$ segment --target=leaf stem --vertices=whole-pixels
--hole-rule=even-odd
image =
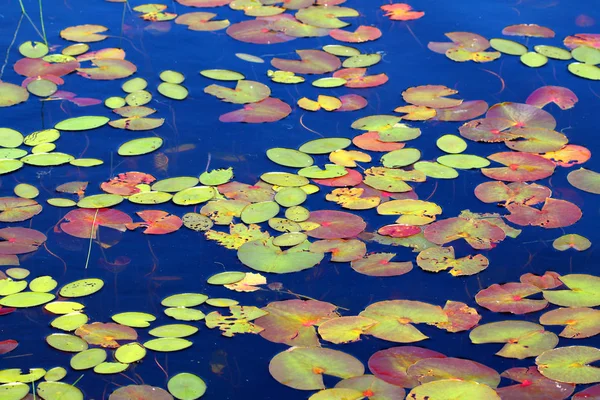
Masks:
[[[90,236],[88,251],[85,265],[85,269],[89,268],[88,267],[90,257],[91,253],[91,249],[95,231],[95,223],[99,210],[97,207],[92,224]]]
[[[39,10],[41,23],[42,33],[45,45],[48,47],[48,43],[46,34],[45,29],[45,27],[43,15],[43,10],[42,1],[44,0],[38,0],[39,6]]]
[[[24,15],[30,23],[31,24],[33,28],[40,37],[41,38],[45,40],[45,35],[42,35],[42,34],[38,29],[26,11],[23,2],[23,0],[19,0],[20,8],[21,6],[22,15]]]

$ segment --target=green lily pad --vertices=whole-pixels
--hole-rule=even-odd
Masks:
[[[153,329],[148,332],[151,336],[160,337],[185,337],[190,336],[198,332],[198,328],[194,326],[182,324],[171,324],[157,327]]]
[[[543,291],[544,298],[551,303],[565,307],[595,307],[600,305],[600,277],[584,274],[568,274],[559,278],[570,290],[547,290]]]
[[[102,116],[81,116],[67,119],[57,123],[54,127],[55,129],[65,131],[76,131],[89,130],[97,128],[103,126],[108,123],[110,119],[106,117]]]
[[[412,164],[418,161],[421,157],[421,153],[418,149],[410,148],[402,148],[404,149],[395,150],[387,153],[381,157],[381,162],[385,167],[390,168],[398,168],[407,166]]]
[[[34,292],[21,292],[17,293],[14,293],[0,299],[0,306],[19,308],[26,308],[35,307],[49,302],[55,299],[55,295],[50,293]]]
[[[548,62],[548,58],[541,54],[534,52],[528,52],[521,55],[520,58],[521,62],[527,66],[533,68],[537,68],[543,66]]]
[[[512,55],[517,55],[519,56],[527,53],[527,47],[517,42],[505,39],[494,38],[489,41],[492,48],[502,53]]]
[[[140,312],[122,312],[124,313],[119,313],[112,316],[111,319],[119,324],[135,328],[142,328],[149,327],[151,322],[155,321],[156,317],[151,314]]]
[[[98,348],[94,348],[92,349],[88,349],[78,353],[71,358],[70,363],[71,368],[75,370],[81,370],[90,369],[103,362],[106,360],[107,356],[106,350]]]
[[[130,365],[117,362],[102,362],[94,367],[93,370],[95,373],[104,375],[113,374],[117,374],[122,372],[126,370]]]
[[[446,379],[429,382],[416,387],[408,394],[407,398],[414,399],[446,400],[461,399],[476,399],[497,400],[501,399],[495,390],[484,384],[466,380]]]
[[[38,385],[37,390],[38,395],[45,400],[83,400],[84,398],[83,393],[79,389],[72,385],[66,383],[60,382],[43,382]]]
[[[297,150],[284,148],[272,148],[266,151],[267,157],[272,161],[280,165],[295,168],[302,168],[311,166],[314,162],[313,158],[309,155],[303,152]]]
[[[196,375],[189,373],[179,373],[170,379],[167,384],[168,389],[171,394],[178,399],[185,400],[194,400],[203,396],[206,391],[206,385],[204,381]]]
[[[350,139],[344,138],[324,138],[320,139],[316,139],[305,143],[299,148],[299,151],[304,153],[311,154],[327,154],[337,150],[343,149],[347,147],[352,143]]]
[[[0,159],[0,175],[6,174],[12,172],[13,172],[19,169],[24,165],[22,161],[18,160],[8,159]]]
[[[209,171],[206,171],[200,175],[199,180],[202,185],[213,186],[218,186],[226,183],[230,181],[233,177],[233,168],[230,168],[224,169],[217,169]]]
[[[170,296],[162,300],[161,305],[168,307],[194,307],[204,303],[209,297],[203,294],[193,293],[183,293]]]
[[[489,165],[490,161],[487,159],[479,156],[466,154],[449,154],[437,158],[437,162],[441,164],[452,168],[461,169],[476,169],[483,168]]]
[[[120,363],[129,364],[139,361],[145,357],[146,353],[146,349],[139,343],[134,342],[132,343],[128,343],[119,347],[115,352],[115,357]]]
[[[536,52],[545,56],[552,59],[565,60],[570,60],[572,57],[571,53],[566,49],[553,46],[543,45],[537,45],[533,47]]]
[[[121,145],[118,150],[118,154],[122,156],[134,156],[147,154],[152,152],[156,150],[162,146],[163,142],[162,138],[156,137],[147,137],[145,138],[135,139],[127,142]]]
[[[539,372],[547,378],[561,382],[580,384],[588,384],[600,382],[600,368],[588,365],[599,360],[600,360],[600,350],[594,347],[584,346],[567,346],[546,351],[536,358],[536,363]]]
[[[324,254],[320,253],[313,253],[309,251],[310,243],[306,242],[285,251],[273,244],[271,239],[265,240],[256,240],[245,243],[238,250],[237,256],[243,264],[257,271],[275,273],[288,273],[300,271],[313,267],[323,259]]]
[[[101,279],[95,278],[88,278],[69,283],[62,287],[59,292],[60,296],[70,298],[74,298],[87,296],[95,293],[102,289],[104,283]]]
[[[447,134],[439,138],[436,142],[437,147],[443,151],[447,153],[455,154],[462,153],[467,147],[467,143],[461,138],[459,136]]]
[[[172,200],[174,204],[181,205],[193,205],[202,203],[206,202],[211,199],[215,196],[217,192],[213,187],[209,186],[201,186],[195,187],[188,188],[178,192],[173,196]]]
[[[17,382],[11,382],[13,383],[8,383],[0,385],[0,398],[7,400],[20,400],[24,398],[28,394],[30,390],[29,386],[23,383]]]
[[[160,83],[157,89],[159,93],[168,98],[176,100],[183,100],[188,97],[189,92],[184,86],[177,84],[166,82]]]
[[[56,166],[65,164],[70,162],[75,159],[72,155],[67,154],[59,152],[53,152],[49,153],[45,153],[31,154],[24,157],[19,161],[25,164],[36,166]]]
[[[572,63],[568,65],[568,70],[573,74],[579,77],[592,80],[600,80],[600,69],[598,66],[582,63]]]
[[[191,341],[181,338],[162,338],[152,339],[144,343],[144,347],[151,350],[161,352],[170,352],[179,351],[188,348],[192,345]]]
[[[52,321],[50,325],[55,328],[68,332],[73,331],[80,327],[88,322],[89,318],[85,314],[78,312],[72,312],[58,317]]]
[[[55,334],[52,334],[46,337],[46,342],[52,347],[59,350],[67,352],[72,352],[77,353],[86,350],[88,347],[88,343],[84,340],[77,336],[70,334],[66,334],[59,333]]]
[[[206,70],[200,71],[200,74],[210,79],[218,80],[223,81],[238,81],[246,78],[243,74],[234,71],[221,69],[210,69]]]
[[[279,213],[280,207],[276,202],[272,201],[267,201],[263,202],[253,203],[248,205],[242,210],[241,217],[242,221],[247,224],[257,224],[265,222],[274,217]]]
[[[119,204],[123,201],[123,197],[119,195],[111,194],[99,194],[97,195],[87,196],[81,199],[77,204],[78,207],[88,209],[97,209],[111,207]]]

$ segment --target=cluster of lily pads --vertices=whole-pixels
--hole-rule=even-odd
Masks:
[[[267,283],[269,275],[299,272],[317,266],[329,253],[331,262],[346,263],[359,274],[383,278],[409,274],[415,264],[429,274],[447,270],[455,277],[474,275],[490,266],[485,254],[457,254],[449,243],[463,239],[477,252],[490,251],[507,238],[517,238],[521,231],[506,223],[550,229],[570,227],[582,217],[581,209],[572,202],[552,197],[551,189],[535,182],[550,177],[556,171],[586,162],[592,154],[585,147],[569,143],[567,135],[556,131],[556,120],[542,108],[551,102],[566,110],[575,106],[578,97],[565,87],[545,86],[532,93],[524,103],[506,102],[490,106],[484,101],[455,99],[456,90],[438,84],[409,87],[401,95],[406,104],[393,109],[397,114],[367,116],[354,121],[350,127],[361,132],[352,138],[330,137],[307,141],[296,149],[276,147],[266,150],[266,157],[284,169],[262,173],[258,182],[236,182],[232,168],[207,170],[199,176],[179,176],[158,180],[149,172],[125,171],[93,187],[84,181],[63,182],[55,190],[62,195],[45,199],[53,207],[74,207],[58,223],[55,232],[102,244],[99,232],[144,229],[143,234],[171,234],[184,226],[237,253],[240,263],[256,272],[229,271],[209,277],[206,282],[240,292],[280,289],[278,282]],[[269,341],[291,346],[273,358],[268,368],[275,381],[292,388],[316,392],[310,399],[404,398],[440,400],[457,397],[495,399],[530,398],[567,399],[579,384],[600,383],[600,370],[590,364],[600,359],[600,349],[588,346],[557,347],[560,338],[583,339],[599,334],[600,278],[584,274],[523,274],[518,282],[491,285],[475,294],[476,304],[494,312],[520,315],[558,306],[540,315],[539,324],[519,319],[484,323],[476,309],[464,303],[448,300],[444,306],[401,298],[379,301],[352,315],[333,304],[312,299],[281,300],[259,307],[199,293],[181,293],[163,298],[164,314],[180,323],[151,327],[156,316],[138,310],[112,315],[113,322],[90,322],[82,304],[68,299],[91,295],[102,288],[103,282],[95,277],[69,283],[53,294],[58,284],[50,275],[26,281],[29,271],[19,267],[19,255],[32,253],[45,244],[46,235],[28,227],[0,228],[0,260],[10,268],[0,275],[0,316],[19,308],[40,307],[57,316],[49,325],[61,331],[45,338],[50,347],[73,354],[69,365],[74,371],[91,370],[98,374],[116,374],[143,360],[147,351],[170,352],[190,348],[199,321],[229,337],[239,334],[257,334]],[[340,42],[359,43],[375,40],[383,33],[376,27],[360,26],[353,32],[341,29],[350,24],[341,18],[358,17],[357,10],[339,6],[344,0],[177,0],[186,7],[216,7],[226,5],[256,19],[231,24],[210,12],[170,13],[163,4],[147,4],[132,8],[145,20],[162,24],[172,20],[196,31],[227,29],[228,36],[247,43],[266,44],[286,42],[303,37],[330,37]],[[103,25],[82,25],[63,29],[59,36],[75,43],[52,55],[45,44],[28,42],[18,48],[23,57],[13,68],[26,78],[21,86],[0,82],[0,106],[19,104],[32,94],[46,100],[66,100],[85,107],[99,102],[57,90],[71,72],[95,80],[127,78],[138,70],[119,48],[91,50],[88,44],[108,39]],[[0,128],[0,175],[15,172],[24,165],[95,167],[104,161],[80,158],[54,151],[61,132],[86,131],[104,126],[137,131],[160,129],[165,119],[148,117],[156,111],[146,106],[152,99],[145,80],[137,76],[121,85],[126,97],[112,96],[103,102],[122,119],[93,115],[64,119],[51,128],[24,136],[13,128]],[[366,75],[367,68],[381,61],[381,54],[365,54],[353,47],[335,44],[316,49],[296,50],[299,60],[273,57],[264,75],[274,83],[302,84],[306,75],[332,74],[312,81],[314,87],[360,89],[381,86],[389,80],[385,74]],[[536,45],[536,56],[516,42],[461,32],[447,34],[453,43],[430,43],[430,47],[457,61],[491,61],[501,54],[484,52],[490,46],[503,53],[521,55],[527,65],[543,56],[581,61],[568,70],[580,76],[597,80],[598,39],[596,34],[569,36],[564,43],[573,51]],[[502,374],[478,362],[451,357],[420,347],[402,345],[378,351],[368,361],[369,375],[360,359],[323,345],[342,345],[369,335],[398,345],[426,340],[417,324],[431,325],[451,333],[469,332],[471,343],[504,343],[497,356],[519,359],[535,358],[535,367],[506,369]],[[235,89],[211,83],[203,92],[243,108],[219,116],[221,122],[267,123],[279,121],[294,112],[284,100],[272,98],[268,84],[247,80],[242,73],[217,67],[200,73],[211,80],[236,82]],[[442,218],[442,205],[418,197],[415,188],[430,179],[454,179],[467,170],[478,170],[491,180],[474,187],[474,195],[484,203],[501,204],[508,213],[474,213],[464,209],[458,216]],[[62,382],[67,370],[59,366],[48,371],[35,367],[26,374],[17,369],[0,371],[0,393],[8,399],[24,399],[32,389],[43,399],[84,398],[77,386]],[[108,398],[198,399],[207,389],[202,378],[184,372],[168,379],[168,391],[146,385],[130,385],[115,390]],[[19,183],[11,196],[0,198],[0,223],[26,222],[42,211],[37,187]],[[464,122],[457,133],[436,138],[437,147],[446,154],[435,158],[407,145],[421,135],[427,121]],[[365,97],[352,93],[337,97],[300,98],[296,104],[307,111],[357,111],[368,105]],[[174,101],[185,100],[188,94],[182,73],[164,70],[157,92]],[[163,138],[152,136],[128,141],[118,148],[119,156],[142,156],[162,148]],[[202,206],[181,216],[155,209],[136,210],[140,223],[115,207],[124,201],[149,207],[170,202],[181,207]],[[568,173],[568,182],[580,190],[600,195],[599,174],[583,168]],[[587,251],[591,241],[572,232],[555,239],[554,249]],[[464,140],[505,144],[508,150],[483,157],[465,152],[469,144]],[[367,252],[370,242],[413,248],[416,259],[397,261],[395,252]],[[424,16],[404,3],[380,7],[393,20],[414,20]],[[310,210],[305,201],[322,190],[331,190],[324,198],[350,212],[330,209]],[[554,36],[548,28],[519,25],[505,28],[505,35]],[[374,208],[384,223],[371,232],[358,212]],[[11,338],[0,342],[0,354],[14,350],[19,342]],[[343,379],[332,388],[325,388],[323,374]],[[597,384],[573,396],[578,400],[599,391]],[[238,57],[248,62],[264,63],[260,57],[239,53]],[[544,329],[548,325],[565,325],[559,336]],[[501,376],[521,383],[498,388]],[[205,313],[197,307],[207,305],[228,310]],[[138,342],[140,333],[153,338]],[[31,154],[18,147],[31,146]]]
[[[453,42],[446,43],[438,42],[429,42],[428,48],[437,53],[444,54],[452,60],[458,62],[473,61],[481,63],[493,61],[500,58],[501,54],[520,56],[520,61],[528,67],[537,68],[544,66],[550,59],[566,61],[574,59],[576,61],[569,64],[568,69],[573,75],[592,80],[600,80],[600,68],[596,65],[600,64],[600,34],[590,34],[584,33],[566,37],[563,41],[565,48],[548,45],[535,45],[533,51],[529,51],[527,46],[516,41],[500,38],[494,38],[489,40],[478,34],[467,32],[450,32],[445,35]],[[520,24],[507,27],[502,31],[503,35],[542,38],[552,38],[556,35],[551,29],[534,24]],[[494,51],[487,51],[491,47]]]

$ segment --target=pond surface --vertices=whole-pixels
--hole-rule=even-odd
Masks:
[[[312,26],[323,36],[292,38],[266,25],[247,37],[256,42],[264,34],[290,41],[262,45],[235,40],[230,29],[196,31],[174,21],[146,21],[133,8],[144,2],[44,0],[43,9],[44,28],[51,54],[59,54],[65,47],[90,38],[89,32],[65,41],[60,32],[69,27],[90,23],[108,28],[105,40],[89,43],[90,51],[120,47],[137,72],[106,80],[87,79],[71,69],[57,89],[101,102],[81,107],[71,101],[29,95],[28,101],[0,109],[0,125],[28,135],[81,115],[121,118],[102,103],[106,98],[127,96],[120,86],[133,77],[145,78],[152,99],[144,106],[157,110],[147,118],[165,118],[161,127],[136,131],[103,125],[95,129],[61,130],[55,151],[81,158],[100,159],[104,164],[92,167],[31,165],[0,175],[2,197],[14,197],[14,187],[22,182],[38,188],[42,212],[23,221],[4,219],[0,226],[30,228],[46,234],[47,241],[24,252],[8,246],[0,249],[5,255],[18,253],[20,267],[32,272],[25,280],[50,275],[59,285],[51,293],[76,280],[98,278],[105,287],[87,297],[54,299],[82,302],[89,323],[109,323],[115,314],[136,311],[156,316],[148,328],[134,328],[138,339],[118,341],[144,343],[153,339],[148,330],[174,322],[199,327],[187,349],[171,352],[147,350],[145,357],[117,374],[97,374],[91,369],[75,370],[69,366],[72,354],[50,347],[44,339],[61,331],[49,325],[57,316],[38,305],[1,315],[0,340],[17,340],[17,348],[0,356],[1,368],[66,368],[65,383],[77,385],[87,399],[107,399],[116,389],[129,385],[151,385],[167,390],[167,381],[182,372],[198,375],[206,384],[206,399],[305,399],[318,391],[297,390],[276,381],[269,372],[270,360],[293,345],[315,344],[351,355],[364,364],[367,375],[369,358],[376,352],[395,347],[415,346],[483,364],[499,373],[515,367],[531,367],[535,377],[536,356],[555,347],[590,346],[584,352],[598,351],[598,338],[560,338],[558,343],[523,357],[495,356],[504,343],[473,344],[469,336],[477,322],[454,334],[435,326],[446,318],[440,308],[449,300],[466,304],[481,316],[478,326],[499,321],[526,321],[537,324],[541,315],[560,306],[585,306],[596,334],[600,319],[594,312],[600,294],[592,282],[597,273],[598,213],[598,178],[593,176],[585,191],[570,184],[566,176],[579,168],[600,172],[599,158],[576,154],[581,165],[547,167],[536,154],[550,151],[518,148],[529,162],[506,162],[513,170],[527,170],[519,180],[548,187],[557,203],[543,215],[514,200],[512,209],[501,200],[484,203],[473,192],[483,182],[499,182],[481,172],[481,165],[464,170],[466,160],[451,161],[458,177],[440,180],[412,170],[414,161],[432,161],[446,154],[435,142],[445,134],[459,135],[459,128],[485,111],[456,122],[439,121],[443,108],[426,94],[413,101],[414,105],[438,104],[420,111],[439,115],[426,121],[391,120],[420,130],[402,131],[397,141],[389,130],[388,141],[421,151],[415,160],[405,154],[379,162],[384,153],[351,145],[345,149],[362,153],[338,153],[340,165],[356,156],[358,165],[349,169],[366,177],[371,166],[414,171],[407,181],[413,192],[366,188],[372,205],[363,210],[345,209],[324,197],[337,188],[323,185],[302,204],[308,211],[335,210],[357,215],[356,222],[325,213],[320,225],[301,224],[311,241],[345,239],[302,250],[303,257],[273,264],[276,273],[265,271],[276,251],[259,241],[239,253],[205,237],[205,233],[181,225],[180,218],[222,198],[243,198],[239,187],[220,187],[204,201],[142,205],[126,200],[112,207],[139,223],[141,210],[158,210],[178,216],[154,227],[162,234],[147,234],[123,223],[102,223],[106,210],[90,207],[75,230],[63,229],[66,214],[78,208],[54,207],[46,201],[54,197],[71,199],[105,193],[99,186],[125,172],[140,171],[159,180],[233,168],[234,180],[253,186],[265,172],[297,173],[299,169],[275,164],[265,154],[271,148],[297,149],[308,141],[324,138],[353,138],[370,130],[381,140],[392,125],[371,123],[363,131],[350,128],[354,121],[373,115],[404,115],[393,110],[407,104],[402,95],[407,89],[427,85],[445,85],[452,99],[483,100],[490,106],[504,102],[525,103],[533,91],[547,85],[568,88],[579,100],[566,110],[552,103],[542,107],[557,122],[554,128],[528,107],[512,121],[516,141],[548,144],[548,137],[527,139],[536,128],[553,137],[552,150],[561,150],[567,143],[598,151],[597,119],[600,91],[597,81],[576,76],[566,67],[576,60],[551,59],[538,69],[523,65],[518,56],[505,54],[487,62],[456,62],[427,48],[429,42],[448,42],[447,32],[470,32],[484,37],[510,39],[529,47],[544,45],[564,48],[563,39],[573,34],[598,32],[600,15],[593,1],[424,1],[410,4],[425,15],[409,21],[391,20],[380,7],[386,2],[349,0],[339,6],[357,10],[358,16],[341,19],[351,25],[340,28],[352,32],[359,26],[377,27],[382,37],[362,43],[345,43]],[[273,59],[297,59],[296,50],[319,50],[333,44],[355,47],[363,54],[380,54],[380,61],[366,69],[368,75],[386,74],[377,87],[316,88],[310,83],[333,73],[302,74],[306,82],[295,84],[274,83],[268,75]],[[204,321],[179,321],[166,315],[161,300],[179,293],[200,293],[212,298],[234,299],[247,309],[290,306],[288,318],[241,321],[241,329],[268,330],[223,337],[218,328],[209,329]],[[219,116],[242,108],[204,92],[210,84],[235,88],[235,83],[209,79],[198,72],[213,69],[233,70],[270,88],[270,97],[287,103],[277,121],[262,123],[220,122]],[[30,21],[22,16],[19,1],[9,0],[1,9],[0,47],[7,58],[0,79],[19,86],[25,77],[18,73],[19,45],[28,41],[42,41],[38,2],[23,0]],[[584,288],[576,301],[543,303],[541,291],[524,284],[504,297],[496,313],[476,302],[474,295],[492,285],[518,281],[523,274],[543,275],[549,270],[561,275],[584,274],[572,288]],[[457,258],[480,254],[490,265],[469,276],[453,276],[446,271],[431,273],[416,265],[418,253],[436,245],[453,246]],[[337,334],[362,333],[359,340],[340,345],[316,336],[316,326],[339,315],[355,316],[379,301],[413,300],[421,303],[395,303],[390,322],[364,313],[363,327],[339,327]],[[326,247],[356,260],[372,253],[395,253],[393,261],[413,263],[412,271],[384,277],[358,273],[346,262],[330,262],[331,252],[318,259]],[[404,216],[403,225],[391,234],[408,236],[403,239],[382,236],[373,241],[373,233],[396,220],[399,215],[379,215],[376,204],[414,198],[433,203],[402,203],[418,214],[425,207],[442,209],[430,218]],[[258,272],[267,279],[255,291],[241,292],[206,283],[209,276],[226,271]],[[362,96],[368,104],[356,111],[308,111],[296,104],[302,98],[316,100],[320,94],[337,98],[351,94]],[[510,226],[523,230],[513,239],[486,219],[467,218],[451,233],[437,223],[458,216],[464,209],[476,213],[499,213]],[[214,20],[229,20],[230,26],[255,19],[229,7],[197,8],[169,1],[166,11],[180,15],[197,11],[215,13]],[[165,97],[156,90],[166,69],[183,73],[188,96],[183,101]],[[561,399],[600,381],[598,371],[586,383],[562,370],[548,377],[562,382],[563,394],[544,398]],[[162,137],[162,147],[145,155],[119,156],[120,145],[132,139]],[[555,32],[552,38],[501,35],[505,26],[536,23]],[[469,141],[464,153],[484,157],[512,150],[503,142]],[[555,249],[553,241],[565,234],[579,234],[593,243],[585,251]],[[247,211],[245,222],[255,221],[271,236],[282,235],[267,223],[269,211],[261,208],[253,216]],[[284,373],[302,380],[328,368],[315,362]],[[89,182],[79,195],[56,192],[55,187],[73,181]],[[411,320],[426,337],[413,340],[399,333]],[[374,336],[373,325],[393,323],[389,341]],[[328,155],[334,148],[313,156],[316,166],[331,163]],[[557,277],[547,276],[550,290],[568,290]],[[230,315],[230,310],[203,304],[194,309]],[[318,301],[334,305],[327,317],[316,312]],[[532,398],[525,386],[514,398],[498,390],[503,399]],[[264,64],[239,59],[236,52],[260,57]],[[1,272],[14,267],[14,258],[3,256]],[[558,335],[565,326],[547,324],[540,328]],[[474,388],[469,385],[464,399],[484,398]],[[273,367],[278,375],[293,362],[285,359]],[[470,55],[464,48],[475,40],[472,36],[453,46]],[[26,76],[50,75],[47,64]],[[551,172],[526,176],[541,163]],[[325,387],[333,388],[340,379],[325,375]],[[522,314],[526,295],[538,301]],[[249,103],[266,98],[248,89]],[[269,200],[276,192],[265,182],[261,184]],[[403,397],[388,387],[384,400]],[[451,238],[435,240],[433,230],[445,232]],[[466,234],[465,224],[478,224],[480,230]],[[332,362],[332,355],[316,351],[319,359]],[[584,44],[600,48],[598,35]],[[496,106],[496,113],[510,112],[510,105]],[[212,226],[213,231],[228,232],[227,224]],[[530,207],[540,211],[547,195]],[[305,20],[328,25],[333,18]],[[125,188],[134,192],[136,183],[151,183],[148,177]],[[237,225],[244,205],[232,214]],[[321,235],[309,232],[315,226],[328,232]],[[108,361],[114,361],[114,348],[108,347]],[[117,75],[130,66],[118,62]],[[392,368],[384,373],[397,377],[400,371]],[[515,384],[504,377],[499,387]],[[302,314],[300,307],[310,309],[316,314]],[[465,377],[453,370],[446,377]],[[474,246],[461,239],[472,235]],[[305,303],[281,303],[298,298]],[[296,338],[299,329],[309,338]],[[513,305],[518,315],[506,312]],[[389,214],[402,214],[394,206]],[[114,49],[107,59],[118,58]],[[503,166],[493,160],[490,168]],[[89,59],[80,67],[91,68]],[[284,218],[283,206],[276,217]],[[47,394],[46,399],[65,398]],[[0,98],[14,98],[0,92]]]

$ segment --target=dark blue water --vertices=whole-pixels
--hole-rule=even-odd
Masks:
[[[99,1],[44,0],[45,24],[50,44],[67,45],[57,34],[65,27],[87,23],[105,25],[113,36],[91,48],[123,47],[156,98],[150,104],[167,123],[154,132],[165,140],[164,148],[193,142],[194,150],[170,156],[167,172],[154,171],[152,155],[125,159],[115,153],[121,142],[148,135],[105,127],[89,132],[64,132],[57,143],[59,151],[105,160],[104,166],[84,169],[68,166],[49,168],[26,167],[1,179],[2,196],[8,196],[17,182],[27,182],[41,189],[40,203],[53,196],[55,185],[79,179],[91,182],[87,194],[100,193],[99,184],[120,172],[145,171],[159,178],[203,173],[210,155],[210,168],[233,167],[237,181],[254,183],[263,172],[283,170],[264,157],[269,147],[296,147],[319,136],[302,128],[299,121],[326,136],[354,137],[358,132],[350,129],[351,122],[363,116],[389,113],[402,103],[401,92],[410,86],[440,84],[457,89],[461,97],[469,100],[482,99],[491,104],[503,101],[524,102],[530,93],[542,85],[568,86],[580,100],[573,109],[563,111],[551,104],[548,108],[571,143],[586,146],[595,154],[598,148],[597,125],[600,85],[575,77],[567,71],[566,62],[552,60],[542,68],[530,69],[509,55],[489,64],[455,63],[426,49],[428,41],[445,41],[444,32],[469,31],[488,37],[501,37],[502,27],[519,23],[535,23],[553,28],[556,39],[527,39],[527,45],[543,44],[560,45],[565,36],[582,32],[598,32],[598,24],[583,29],[574,23],[581,13],[600,21],[595,1],[414,1],[414,9],[426,11],[425,18],[407,23],[389,21],[378,8],[385,2],[351,0],[345,5],[358,9],[362,16],[352,20],[353,25],[376,25],[384,34],[378,41],[355,45],[364,53],[384,52],[383,62],[368,69],[373,74],[384,72],[390,77],[388,84],[372,89],[316,89],[306,83],[296,87],[272,83],[265,75],[272,55],[292,58],[295,49],[314,49],[337,42],[331,37],[303,39],[269,46],[241,43],[221,32],[194,32],[173,23],[151,25],[126,9],[124,36],[120,37],[124,4]],[[88,241],[52,231],[67,211],[46,205],[43,212],[31,221],[32,227],[48,234],[47,247],[67,264],[43,250],[21,257],[22,266],[31,270],[34,276],[51,275],[61,284],[86,277],[99,277],[107,283],[103,291],[82,300],[91,321],[109,322],[113,313],[144,310],[159,317],[153,327],[172,322],[164,313],[159,301],[168,295],[190,291],[237,299],[241,304],[262,307],[272,301],[292,298],[273,292],[238,293],[204,283],[209,275],[226,270],[245,270],[233,252],[204,239],[202,234],[183,228],[172,235],[150,236],[137,231],[114,235],[118,243],[105,250],[93,244],[89,268],[84,270]],[[490,268],[473,277],[455,278],[446,273],[428,274],[416,268],[404,277],[378,278],[356,274],[346,263],[323,262],[311,270],[280,276],[267,276],[269,282],[278,281],[290,290],[350,309],[345,315],[355,315],[372,302],[395,299],[417,300],[442,305],[448,300],[461,301],[475,307],[474,294],[491,284],[515,281],[525,272],[596,273],[598,204],[594,196],[572,188],[565,178],[570,169],[558,168],[553,177],[538,182],[551,188],[555,198],[572,201],[582,209],[585,216],[573,227],[550,230],[526,227],[517,239],[507,239],[494,250],[483,252],[490,261]],[[306,399],[309,393],[290,389],[275,382],[268,373],[268,360],[288,346],[269,342],[256,335],[238,335],[230,340],[196,322],[200,329],[190,350],[168,354],[151,353],[123,375],[101,377],[87,370],[78,385],[89,399],[105,399],[116,387],[134,382],[166,387],[167,380],[153,358],[167,369],[169,376],[188,371],[201,376],[208,384],[207,399]],[[297,109],[287,118],[272,124],[222,124],[217,116],[239,108],[202,93],[211,81],[199,75],[197,71],[214,68],[233,69],[270,86],[273,96],[293,106],[299,98],[356,93],[370,101],[366,109],[349,113],[312,113]],[[48,347],[43,338],[56,331],[48,326],[53,317],[38,307],[0,317],[0,339],[16,338],[21,346],[0,362],[0,368],[67,367],[70,357]],[[27,133],[49,127],[66,118],[81,115],[112,115],[103,105],[81,108],[66,102],[41,102],[32,97],[26,104],[0,110],[0,125]],[[461,171],[458,180],[433,180],[413,186],[421,199],[430,197],[443,208],[443,217],[454,217],[464,208],[476,212],[504,212],[495,206],[479,202],[473,195],[474,187],[485,180],[479,171]],[[533,359],[515,360],[493,356],[502,345],[471,345],[468,333],[448,334],[433,327],[418,325],[432,339],[416,344],[451,356],[472,359],[501,371],[512,367],[533,365]],[[417,122],[423,134],[409,145],[420,149],[426,161],[444,154],[434,144],[442,134],[456,133],[460,123]],[[101,82],[70,75],[61,89],[100,99],[121,95],[122,80]],[[156,91],[159,73],[167,68],[185,73],[190,96],[182,103],[163,98]],[[18,1],[8,0],[0,9],[0,46],[3,55],[13,37],[20,13]],[[371,354],[394,344],[365,336],[360,342],[339,346],[327,345],[358,357],[365,365]],[[586,252],[556,252],[551,241],[565,233],[580,233],[595,244]],[[20,58],[15,46],[38,37],[25,19],[10,53],[3,80],[17,84],[23,79],[12,70],[12,64]],[[483,323],[507,319],[521,319],[537,322],[540,312],[518,317],[496,314],[477,306]],[[390,247],[367,243],[368,252],[394,251],[398,260],[414,260],[416,254],[403,247]],[[504,144],[469,143],[468,153],[484,156],[505,150]],[[371,231],[393,220],[371,210],[360,213]],[[210,11],[234,23],[249,19],[241,13],[222,7]],[[324,200],[325,189],[304,204],[311,210],[335,207]],[[264,57],[266,64],[252,64],[240,60],[233,54],[242,52]],[[579,341],[560,338],[560,345],[599,345],[597,338]],[[192,209],[165,204],[155,208],[182,215]],[[117,257],[130,257],[131,263],[124,268],[110,268]],[[142,207],[124,202],[117,208],[132,215]],[[36,24],[39,19],[36,2],[24,2]],[[473,253],[466,243],[454,242],[457,255]],[[168,1],[169,11],[180,13],[196,11]],[[584,167],[599,171],[598,159],[593,156]],[[73,382],[83,374],[70,370],[65,381]],[[211,363],[226,365],[219,375],[211,371]],[[507,85],[501,93],[501,81],[484,69],[500,74]],[[139,329],[141,343],[150,338],[144,330]],[[552,332],[559,333],[561,327],[548,327]],[[132,0],[132,7],[144,3]]]

